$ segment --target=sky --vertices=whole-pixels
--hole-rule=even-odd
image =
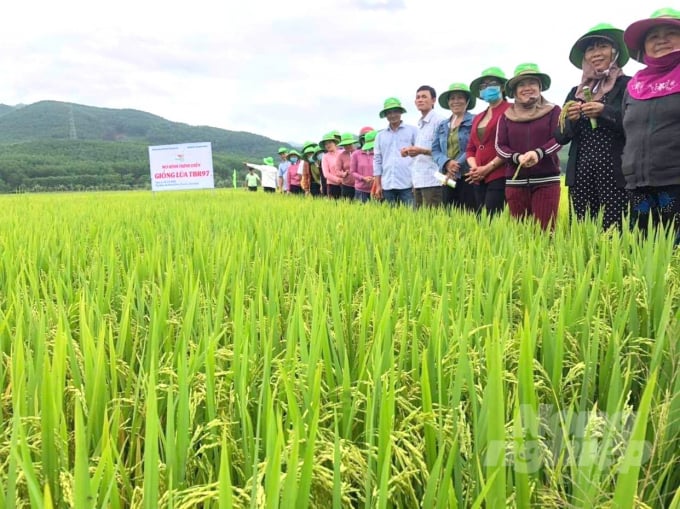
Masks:
[[[26,0],[3,6],[3,32],[0,38],[0,103],[14,105],[53,100],[106,108],[127,108],[145,111],[172,121],[254,133],[294,144],[319,139],[329,130],[357,133],[363,127],[383,128],[387,122],[378,116],[386,97],[398,97],[407,111],[402,120],[415,125],[420,116],[414,106],[415,92],[420,85],[431,85],[440,94],[453,82],[471,83],[487,67],[499,65],[510,78],[517,63],[534,62],[552,78],[552,85],[543,95],[550,101],[561,105],[570,89],[580,81],[581,72],[567,60],[572,44],[595,24],[606,21],[621,29],[668,4],[624,7],[623,1],[570,0],[566,2],[500,2],[496,0],[453,2],[422,0],[289,0],[285,2],[254,0],[193,1],[121,0],[114,2]],[[642,66],[632,60],[623,69],[630,76]],[[472,113],[483,111],[484,103],[479,101]],[[450,113],[436,106],[442,117]],[[206,140],[176,140],[181,143]]]

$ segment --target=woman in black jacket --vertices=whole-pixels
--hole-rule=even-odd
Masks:
[[[570,62],[583,71],[580,84],[569,92],[563,110],[565,117],[555,132],[555,138],[562,146],[571,143],[567,166],[566,183],[569,188],[571,211],[579,221],[603,213],[602,228],[621,227],[622,217],[627,208],[628,200],[621,168],[621,156],[625,141],[622,122],[622,100],[629,77],[623,74],[622,68],[629,59],[628,51],[623,41],[623,31],[608,24],[598,24],[577,40],[570,53]]]

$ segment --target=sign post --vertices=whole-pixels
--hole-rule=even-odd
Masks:
[[[152,191],[186,190],[197,189],[214,189],[214,179],[211,142],[193,143],[171,145],[149,146],[149,156]]]

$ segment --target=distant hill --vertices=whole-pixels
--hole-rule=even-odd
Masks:
[[[213,160],[217,186],[230,184],[233,168],[242,173],[242,160],[260,161],[263,157],[274,155],[283,142],[251,133],[173,122],[153,114],[137,110],[101,108],[57,101],[43,101],[28,105],[10,106],[0,103],[0,192],[12,192],[18,190],[125,189],[149,186],[148,146],[188,142],[212,142]]]

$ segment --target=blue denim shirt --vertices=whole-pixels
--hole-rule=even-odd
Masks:
[[[445,173],[444,166],[450,159],[447,154],[448,150],[448,140],[451,116],[438,125],[432,145],[432,156],[441,171]],[[467,173],[469,167],[466,160],[466,150],[470,136],[474,115],[467,110],[458,130],[459,142],[461,152],[456,160],[460,163],[461,174]]]

